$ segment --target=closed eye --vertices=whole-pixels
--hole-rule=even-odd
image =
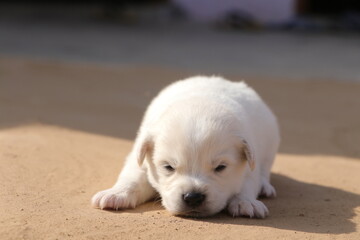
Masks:
[[[164,167],[167,171],[172,172],[175,170],[171,165],[165,165]]]
[[[214,170],[216,172],[222,172],[226,167],[226,165],[222,164],[218,165]]]

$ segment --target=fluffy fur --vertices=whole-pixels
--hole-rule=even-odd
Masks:
[[[129,155],[116,183],[112,188],[99,192],[91,199],[93,207],[116,209],[132,208],[160,194],[163,206],[174,215],[205,216],[213,215],[226,207],[232,216],[244,216],[264,218],[268,215],[268,208],[256,198],[261,194],[270,197],[275,196],[275,188],[269,183],[270,171],[280,142],[278,127],[275,116],[254,90],[242,82],[231,82],[219,77],[209,77],[199,76],[176,82],[167,87],[159,93],[150,104],[145,114],[133,148]],[[185,194],[192,192],[200,193],[205,197],[202,203],[196,206],[189,206],[184,199]]]

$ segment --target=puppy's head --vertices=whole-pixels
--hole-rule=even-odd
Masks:
[[[221,109],[206,110],[200,106],[195,112],[192,108],[187,115],[183,110],[180,115],[177,111],[167,112],[154,132],[145,136],[139,148],[138,164],[148,164],[148,176],[151,183],[161,195],[162,203],[167,210],[176,215],[195,216],[209,216],[222,210],[227,204],[229,200],[241,187],[244,171],[247,166],[254,167],[254,159],[250,144],[242,135],[238,120],[230,113]]]

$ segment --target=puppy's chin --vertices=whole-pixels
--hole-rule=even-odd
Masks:
[[[173,201],[167,201],[166,202],[164,198],[162,198],[162,204],[172,215],[181,217],[202,218],[206,217],[210,217],[220,212],[226,207],[226,202],[228,201],[222,201],[221,200],[222,204],[218,203],[217,205],[214,205],[214,202],[210,201],[205,201],[201,206],[193,208],[189,207],[182,203],[173,204],[177,202]]]
[[[169,212],[176,216],[183,217],[188,218],[186,217],[193,218],[200,218],[209,217],[214,215],[221,211],[221,209],[218,211],[213,210],[215,209],[210,209],[204,206],[202,207],[193,209],[185,208],[180,210],[179,208],[177,211],[172,211],[169,209],[167,209]]]
[[[214,215],[214,213],[212,213],[204,211],[191,210],[191,211],[178,212],[174,213],[172,213],[176,216],[187,218],[203,218],[208,217]]]

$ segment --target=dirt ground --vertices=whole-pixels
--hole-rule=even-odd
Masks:
[[[93,194],[112,185],[121,169],[123,160],[130,149],[143,113],[149,101],[162,87],[175,80],[197,74],[174,69],[144,66],[131,67],[34,60],[1,57],[0,63],[0,239],[265,239],[360,239],[360,110],[360,84],[328,81],[288,81],[284,79],[245,79],[248,83],[256,89],[278,116],[282,132],[282,144],[273,169],[272,182],[278,193],[277,198],[264,200],[270,211],[270,216],[264,220],[241,218],[233,218],[224,212],[210,218],[198,219],[174,217],[164,210],[159,202],[149,202],[134,209],[115,212],[93,209],[90,205],[90,199]],[[240,76],[225,76],[233,80],[241,80]]]

